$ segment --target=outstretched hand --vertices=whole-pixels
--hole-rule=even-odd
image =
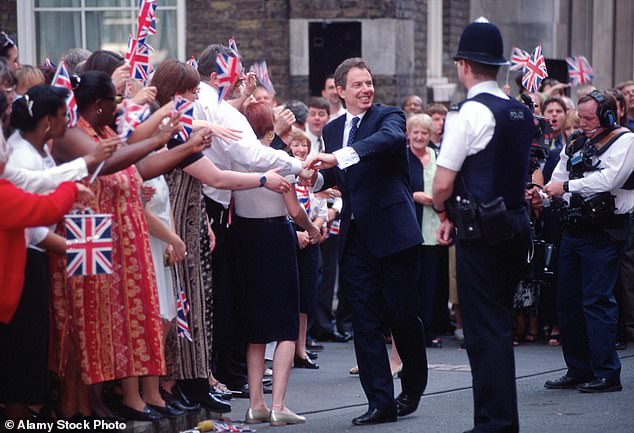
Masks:
[[[320,153],[308,158],[304,164],[304,168],[311,170],[323,169],[327,169],[336,166],[338,162],[336,157],[332,154],[324,153]]]

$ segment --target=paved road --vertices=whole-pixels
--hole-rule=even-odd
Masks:
[[[317,433],[326,432],[391,432],[460,433],[472,427],[473,406],[472,402],[471,379],[466,351],[459,348],[458,343],[445,336],[443,349],[428,349],[430,369],[429,384],[418,410],[408,417],[399,418],[398,422],[367,427],[356,427],[351,424],[351,419],[366,411],[366,401],[358,379],[347,372],[355,363],[352,343],[328,343],[318,359],[321,369],[315,370],[294,369],[291,374],[287,403],[290,408],[307,417],[307,424],[282,427],[259,424],[253,426],[257,431],[286,433],[303,432]],[[543,387],[543,381],[563,375],[564,365],[560,347],[549,347],[544,343],[522,344],[515,349],[520,423],[522,432],[549,433],[634,433],[634,343],[626,351],[621,351],[623,392],[602,394],[583,394],[573,390],[548,390]],[[227,415],[235,421],[243,419],[249,400],[234,399],[232,412]],[[171,428],[161,424],[160,431],[177,430],[172,423]],[[400,391],[400,382],[396,380],[396,392]],[[137,427],[135,431],[147,430]]]

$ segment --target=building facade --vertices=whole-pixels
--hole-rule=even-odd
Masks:
[[[465,24],[482,15],[499,26],[506,42],[505,50],[510,56],[511,46],[517,46],[528,51],[541,42],[546,58],[562,59],[570,55],[584,54],[593,65],[596,86],[609,87],[634,76],[633,46],[634,42],[634,2],[626,0],[405,0],[157,0],[159,13],[159,33],[148,40],[157,50],[151,54],[151,61],[157,63],[169,56],[183,60],[198,55],[208,43],[226,43],[233,35],[237,42],[246,67],[256,60],[266,60],[280,101],[291,98],[305,100],[311,95],[318,95],[324,80],[345,57],[360,56],[368,59],[375,76],[378,102],[399,105],[408,94],[419,94],[426,101],[456,101],[463,93],[456,83],[456,73],[452,58]],[[128,34],[133,28],[137,0],[2,0],[0,4],[0,28],[17,37],[22,63],[41,64],[48,53],[53,61],[68,48],[80,46],[93,50],[102,48],[126,52]],[[500,77],[501,84],[507,78],[504,68]]]

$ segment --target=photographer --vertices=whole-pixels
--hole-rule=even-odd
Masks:
[[[582,133],[574,133],[561,154],[561,158],[553,173],[551,181],[544,190],[551,198],[564,195],[570,205],[562,208],[560,213],[566,225],[561,243],[559,261],[560,278],[557,303],[560,323],[562,348],[568,371],[563,377],[545,382],[545,387],[550,389],[575,388],[582,392],[598,392],[621,391],[620,364],[615,348],[617,317],[617,306],[613,293],[618,273],[619,258],[625,244],[627,216],[634,208],[634,194],[631,177],[634,166],[634,134],[616,124],[616,104],[613,96],[597,91],[593,91],[579,100],[578,108]]]

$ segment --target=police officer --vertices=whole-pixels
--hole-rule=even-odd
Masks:
[[[519,280],[520,270],[526,256],[529,234],[529,222],[525,204],[526,170],[534,127],[532,114],[527,107],[506,95],[497,85],[496,78],[500,66],[508,64],[503,55],[503,43],[499,28],[482,18],[464,28],[454,60],[458,69],[458,78],[468,91],[466,100],[454,107],[447,115],[445,131],[432,191],[433,205],[442,220],[436,234],[441,245],[456,242],[458,287],[466,348],[472,369],[474,401],[474,432],[515,432],[519,431],[512,338],[513,310],[512,299]]]
[[[553,173],[551,181],[543,190],[551,196],[564,196],[571,203],[564,211],[566,226],[560,248],[558,294],[557,304],[563,353],[568,369],[563,377],[545,382],[545,387],[550,389],[575,388],[582,392],[605,392],[621,390],[620,373],[621,366],[615,347],[617,328],[617,305],[613,293],[618,274],[620,256],[625,245],[627,216],[634,208],[634,193],[631,176],[634,165],[634,134],[616,124],[616,102],[611,95],[598,91],[594,91],[580,99],[578,105],[582,134],[575,133],[561,153],[561,158]]]

